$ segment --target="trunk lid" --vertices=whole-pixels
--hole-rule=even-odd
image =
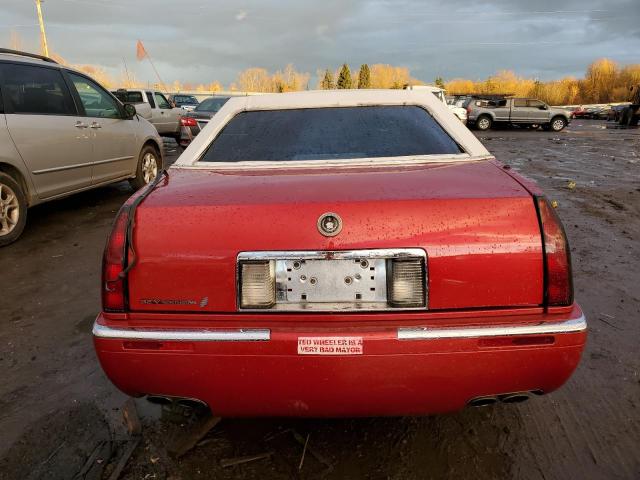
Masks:
[[[312,169],[224,170],[173,168],[168,175],[137,209],[134,238],[137,262],[128,277],[129,303],[131,311],[237,312],[236,261],[239,252],[281,250],[340,250],[402,248],[422,248],[427,252],[428,310],[541,305],[543,300],[543,256],[539,223],[531,194],[491,160],[474,162],[407,166]],[[335,237],[322,237],[317,228],[318,217],[327,212],[337,212],[343,219],[343,230]]]

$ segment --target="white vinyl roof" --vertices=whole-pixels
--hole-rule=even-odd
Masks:
[[[342,90],[321,90],[234,97],[228,100],[207,125],[196,137],[175,163],[175,167],[185,167],[215,169],[235,168],[278,167],[343,165],[392,164],[471,161],[492,158],[490,154],[482,144],[438,98],[432,93],[439,88],[429,87],[416,90],[384,90],[364,89]],[[405,157],[363,158],[348,160],[316,160],[273,162],[198,162],[198,160],[226,124],[237,114],[246,111],[365,106],[377,105],[414,105],[424,107],[461,147],[465,153],[442,155],[424,155]]]

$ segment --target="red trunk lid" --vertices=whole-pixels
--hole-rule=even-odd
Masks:
[[[128,278],[130,310],[137,311],[236,312],[236,258],[239,252],[274,250],[340,250],[420,247],[427,251],[429,310],[541,305],[543,297],[543,262],[540,230],[532,196],[521,185],[490,160],[477,162],[394,167],[338,168],[317,170],[283,169],[240,171],[217,171],[198,169],[171,169],[168,176],[137,208],[134,238],[137,261]],[[339,235],[327,239],[317,231],[317,218],[325,212],[337,212],[343,219],[343,228]]]

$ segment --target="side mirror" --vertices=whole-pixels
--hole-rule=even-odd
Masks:
[[[137,113],[136,109],[134,105],[129,103],[125,103],[124,105],[125,119],[133,119]]]
[[[541,110],[548,110],[548,106],[547,105],[543,105],[538,108]]]

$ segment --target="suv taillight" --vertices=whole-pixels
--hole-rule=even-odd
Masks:
[[[573,304],[573,290],[570,251],[565,232],[559,218],[545,197],[537,196],[535,198],[542,233],[544,260],[544,302],[545,306],[566,306]]]
[[[103,256],[102,285],[102,302],[103,310],[109,312],[125,312],[127,305],[125,291],[125,272],[127,257],[127,230],[129,222],[129,213],[130,207],[126,204],[119,211],[108,239]]]
[[[182,126],[197,126],[197,122],[194,118],[190,117],[181,117],[180,122]]]

